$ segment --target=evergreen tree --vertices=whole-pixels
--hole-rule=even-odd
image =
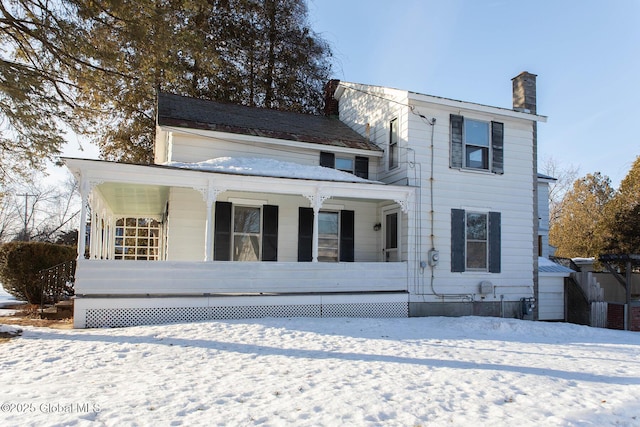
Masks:
[[[1,0],[0,35],[5,54],[0,57],[0,114],[10,122],[13,131],[0,137],[0,156],[4,168],[4,158],[10,154],[19,162],[37,165],[40,159],[55,156],[63,143],[63,123],[100,144],[102,156],[108,159],[147,163],[152,160],[156,90],[162,90],[178,94],[255,106],[310,113],[319,112],[322,106],[322,86],[329,77],[331,52],[328,46],[308,25],[306,3],[302,0],[63,0],[52,2],[43,0]]]

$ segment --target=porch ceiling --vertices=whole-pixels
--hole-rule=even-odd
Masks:
[[[135,184],[115,183],[102,183],[97,188],[101,193],[105,200],[116,215],[128,215],[140,217],[161,215],[164,211],[168,198],[169,192],[169,187],[163,186]]]

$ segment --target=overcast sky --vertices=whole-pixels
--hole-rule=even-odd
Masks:
[[[309,0],[309,21],[314,30],[331,44],[336,58],[334,77],[346,81],[393,87],[433,95],[501,107],[512,108],[511,78],[525,70],[537,75],[537,96],[538,114],[548,116],[548,122],[539,124],[539,161],[551,156],[562,166],[573,165],[580,168],[580,176],[598,171],[610,177],[615,188],[627,173],[640,150],[640,138],[631,132],[640,118],[640,0],[538,0],[534,1],[430,0]]]

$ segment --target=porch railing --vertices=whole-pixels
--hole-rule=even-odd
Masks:
[[[244,294],[323,293],[350,292],[408,292],[407,262],[318,263],[306,262],[213,262],[81,260],[78,265],[76,295],[82,296],[166,295]]]
[[[43,270],[39,270],[39,278],[42,286],[41,303],[41,312],[45,305],[52,305],[64,300],[68,300],[74,295],[74,291],[76,264],[76,260],[71,260]]]

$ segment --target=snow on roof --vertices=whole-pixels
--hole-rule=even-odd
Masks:
[[[552,273],[570,273],[575,272],[571,269],[563,266],[543,257],[538,257],[538,268],[539,272]]]
[[[248,175],[319,180],[332,181],[373,183],[376,182],[358,177],[350,173],[326,167],[311,165],[303,165],[295,163],[262,158],[256,158],[240,157],[236,158],[228,157],[220,157],[200,162],[193,163],[179,162],[168,162],[164,164],[168,166],[187,169]]]

